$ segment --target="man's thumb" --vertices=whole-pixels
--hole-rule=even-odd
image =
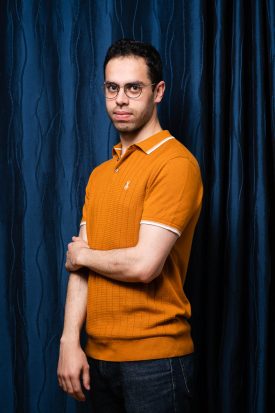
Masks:
[[[89,365],[88,365],[83,368],[83,383],[84,387],[88,390],[90,390],[90,378],[89,369]]]

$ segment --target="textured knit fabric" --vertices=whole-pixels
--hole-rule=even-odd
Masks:
[[[200,171],[197,161],[189,151],[167,131],[162,131],[145,140],[128,148],[125,154],[121,157],[121,143],[113,147],[113,158],[105,162],[93,170],[86,189],[86,196],[83,211],[82,223],[86,223],[88,242],[91,249],[105,250],[132,247],[138,243],[140,224],[160,226],[176,233],[178,238],[171,251],[159,276],[150,283],[130,283],[112,280],[91,271],[89,275],[86,329],[88,336],[86,351],[89,356],[100,360],[120,361],[143,360],[179,356],[193,352],[193,345],[188,320],[191,315],[190,304],[184,293],[183,289],[194,231],[200,212],[203,192]]]

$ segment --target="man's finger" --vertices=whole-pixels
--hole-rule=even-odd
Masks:
[[[63,390],[63,386],[62,379],[58,377],[58,383],[59,385]]]
[[[73,388],[71,384],[71,382],[69,378],[63,378],[61,379],[62,385],[62,387],[65,392],[69,394],[72,394],[73,392]]]
[[[83,386],[86,388],[84,389],[90,390],[90,380],[89,365],[87,365],[87,366],[83,368],[83,373],[82,377],[83,381]]]
[[[78,400],[83,401],[85,400],[85,396],[82,390],[81,386],[80,381],[79,379],[71,378],[71,383],[73,390],[73,396],[78,399]]]

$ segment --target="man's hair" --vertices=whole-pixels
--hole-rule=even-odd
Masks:
[[[104,62],[104,79],[105,77],[105,71],[107,63],[112,59],[115,58],[131,56],[144,58],[148,68],[148,75],[152,82],[153,83],[158,83],[163,79],[162,74],[162,63],[161,58],[159,53],[151,44],[138,41],[130,39],[121,39],[112,44],[109,48],[106,55]]]

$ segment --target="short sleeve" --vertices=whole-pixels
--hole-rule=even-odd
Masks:
[[[198,213],[198,211],[201,207],[203,189],[202,184],[200,170],[198,164],[186,157],[177,157],[167,161],[148,184],[144,205],[141,221],[144,224],[150,224],[160,226],[170,230],[180,236],[189,222],[193,215]]]

